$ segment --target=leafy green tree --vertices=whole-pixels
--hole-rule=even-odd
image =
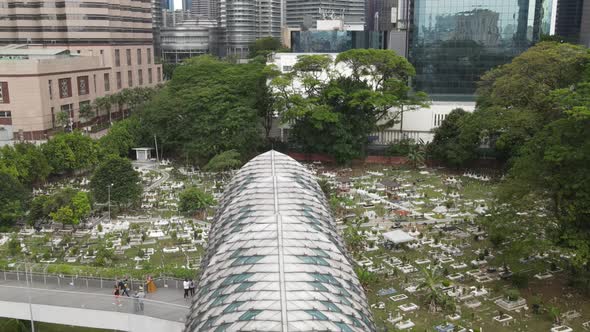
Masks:
[[[89,200],[88,194],[82,191],[78,191],[72,199],[72,205],[74,216],[73,223],[76,225],[89,216],[91,209],[90,198]]]
[[[235,150],[229,150],[221,153],[213,157],[203,168],[205,171],[220,172],[226,171],[237,168],[241,165],[240,154]]]
[[[51,216],[52,220],[57,223],[60,223],[65,226],[67,224],[75,225],[75,220],[74,213],[70,206],[64,206],[59,208],[56,212],[51,212],[50,216]]]
[[[70,122],[70,116],[69,112],[65,111],[59,111],[56,117],[56,123],[60,126],[64,128],[68,127]]]
[[[368,291],[373,288],[375,284],[378,280],[378,276],[374,273],[370,272],[367,270],[361,267],[357,267],[356,269],[355,267],[355,272],[362,286],[365,290],[366,291]]]
[[[434,129],[434,138],[427,148],[429,154],[433,159],[441,161],[451,166],[456,167],[462,166],[477,157],[477,148],[481,142],[481,138],[470,120],[473,115],[461,109],[456,109],[450,112],[438,128]]]
[[[95,142],[89,137],[82,134],[79,131],[75,131],[67,134],[59,134],[50,139],[47,143],[43,145],[43,151],[53,171],[58,174],[70,172],[86,170],[94,166],[97,162],[97,150]]]
[[[254,42],[249,45],[249,58],[253,58],[259,56],[267,57],[270,53],[278,51],[281,52],[289,51],[289,49],[283,46],[279,38],[269,37],[265,37],[254,40]]]
[[[33,224],[39,221],[45,220],[49,214],[45,211],[48,200],[49,202],[49,196],[45,195],[40,195],[35,197],[34,197],[31,203],[28,216],[28,220],[29,224]]]
[[[130,160],[117,156],[111,155],[105,158],[97,167],[93,174],[90,182],[90,186],[93,197],[96,202],[105,203],[108,199],[108,192],[110,186],[110,193],[111,203],[121,206],[129,206],[137,203],[141,200],[142,188],[140,178],[138,173],[134,170]]]
[[[590,52],[584,47],[565,43],[541,42],[517,57],[510,63],[494,69],[483,75],[477,92],[478,96],[477,108],[474,114],[475,119],[474,123],[479,125],[482,132],[486,132],[492,139],[495,148],[502,158],[507,160],[517,155],[521,147],[546,125],[563,116],[562,111],[556,106],[552,96],[553,90],[568,88],[586,77],[590,63]]]
[[[112,126],[107,134],[98,140],[98,145],[100,150],[103,155],[114,154],[122,157],[126,157],[131,149],[138,146],[140,127],[139,118],[131,117],[117,122]]]
[[[80,108],[79,112],[80,116],[81,117],[87,122],[91,120],[95,117],[95,111],[93,108],[92,104],[88,103],[80,104]]]
[[[150,144],[153,140],[153,134],[157,135],[159,147],[173,155],[184,155],[192,161],[202,164],[221,152],[234,149],[244,156],[252,154],[261,142],[260,120],[256,108],[257,88],[259,81],[265,77],[263,73],[264,66],[256,63],[242,64],[234,64],[216,59],[210,56],[201,56],[187,60],[175,70],[174,76],[154,97],[141,113],[142,128],[152,138],[142,144]]]
[[[0,171],[4,171],[18,178],[21,183],[28,185],[37,185],[45,182],[51,171],[48,161],[40,148],[33,144],[27,143],[19,143],[12,146],[5,146],[0,149]]]
[[[426,97],[424,93],[412,93],[408,85],[409,78],[415,74],[414,67],[404,58],[396,55],[392,50],[357,49],[340,53],[334,63],[328,55],[307,55],[299,57],[291,72],[276,76],[272,79],[275,107],[281,114],[282,121],[294,123],[289,137],[306,152],[316,152],[327,153],[335,157],[337,161],[343,163],[364,156],[370,134],[383,128],[389,128],[400,121],[404,111],[427,106]],[[340,74],[334,70],[334,66],[340,63],[351,69],[351,75]],[[302,89],[292,89],[295,83],[299,83]]]
[[[93,107],[96,111],[96,116],[99,117],[101,124],[102,122],[102,116],[101,111],[105,111],[103,113],[108,115],[109,123],[112,123],[112,108],[113,100],[112,96],[108,95],[107,95],[103,97],[97,97],[94,101],[94,105]]]
[[[17,221],[23,217],[26,209],[26,204],[30,195],[20,182],[13,176],[4,172],[0,172],[0,226],[12,226]]]
[[[204,192],[196,187],[189,187],[181,192],[179,196],[179,210],[183,213],[189,215],[193,215],[201,212],[208,207],[215,204],[215,200],[211,195]]]

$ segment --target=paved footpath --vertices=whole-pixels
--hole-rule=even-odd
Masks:
[[[104,288],[96,287],[86,287],[84,281],[72,286],[67,283],[62,283],[60,287],[57,283],[51,282],[34,282],[28,285],[22,277],[20,281],[0,279],[0,301],[27,302],[42,304],[90,309],[136,313],[133,298],[122,297],[117,301],[112,294],[113,288],[106,286],[115,282],[105,281]],[[143,314],[157,318],[183,322],[188,314],[190,303],[189,299],[183,299],[183,290],[174,288],[160,288],[154,293],[146,294],[145,307]]]

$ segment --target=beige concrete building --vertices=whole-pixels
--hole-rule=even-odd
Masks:
[[[80,105],[92,102],[95,98],[111,94],[130,87],[153,86],[162,81],[162,67],[155,63],[153,47],[151,0],[53,1],[9,1],[0,1],[0,46],[0,78],[0,140],[13,139],[37,140],[43,139],[57,127],[56,119],[59,112],[64,111],[70,113],[70,121],[77,125],[80,121]]]

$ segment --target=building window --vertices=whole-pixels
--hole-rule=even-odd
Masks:
[[[109,73],[104,73],[104,90],[106,91],[110,91],[110,78]]]
[[[143,73],[142,69],[139,69],[138,72],[138,79],[139,85],[143,85]]]
[[[10,102],[9,98],[8,83],[6,82],[0,82],[0,103],[8,103]]]
[[[137,64],[140,65],[142,64],[142,54],[141,49],[137,49]]]
[[[283,72],[288,72],[292,71],[292,66],[283,66]]]
[[[11,118],[11,111],[0,111],[0,118]]]
[[[127,65],[130,66],[131,66],[131,49],[126,49],[126,53]]]
[[[77,76],[78,91],[78,95],[83,96],[81,95],[86,95],[89,93],[88,84],[88,76],[79,76],[78,78]]]
[[[53,99],[52,84],[52,80],[48,80],[48,87],[49,99],[51,100]]]
[[[161,82],[161,68],[159,67],[157,67],[157,82]]]
[[[96,76],[96,74],[93,74],[93,80],[94,94],[98,93],[97,92]]]
[[[120,51],[121,50],[117,49],[115,51],[115,66],[119,67],[120,65]]]
[[[151,64],[152,60],[151,48],[148,48],[147,51],[147,63],[150,64]]]
[[[128,72],[128,87],[132,87],[133,85],[133,79],[132,72],[130,69]]]
[[[148,68],[148,84],[152,84],[153,83],[152,72],[152,68]]]
[[[58,81],[60,98],[67,98],[72,96],[72,92],[71,79],[69,78],[58,79]]]
[[[117,84],[117,88],[119,91],[122,87],[122,77],[121,72],[117,72],[116,74]]]
[[[52,128],[55,128],[55,119],[56,121],[55,116],[54,107],[51,107],[51,114]]]

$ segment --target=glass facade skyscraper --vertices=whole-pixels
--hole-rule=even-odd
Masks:
[[[409,59],[416,68],[417,74],[413,83],[416,90],[424,91],[439,99],[454,99],[458,95],[473,95],[476,89],[476,85],[482,74],[494,67],[506,63],[538,41],[542,33],[549,33],[551,14],[551,0],[415,0],[412,4],[410,16],[412,20],[409,45]]]

